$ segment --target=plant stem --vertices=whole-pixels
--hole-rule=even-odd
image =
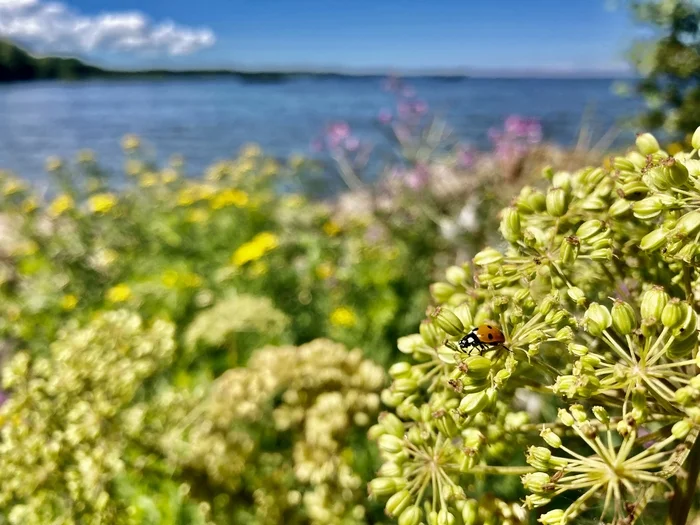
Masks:
[[[675,492],[670,505],[670,510],[669,523],[673,525],[685,525],[693,502],[700,472],[700,439],[696,439],[689,454],[686,465],[687,477],[683,480],[677,475],[676,482]]]

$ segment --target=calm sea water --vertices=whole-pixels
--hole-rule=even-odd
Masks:
[[[386,143],[376,116],[382,108],[392,108],[393,96],[381,90],[381,79],[303,79],[271,84],[243,83],[233,78],[144,81],[93,81],[78,83],[53,82],[0,85],[0,168],[8,168],[25,177],[35,180],[45,180],[43,168],[47,155],[69,157],[85,147],[96,151],[102,162],[112,169],[120,170],[123,162],[119,141],[126,133],[137,133],[155,147],[162,158],[174,153],[184,154],[193,175],[217,159],[231,157],[246,142],[257,142],[271,154],[282,157],[295,153],[310,154],[310,142],[332,121],[346,121],[360,137],[377,143],[380,149]],[[585,111],[591,112],[594,135],[598,137],[625,117],[635,113],[641,105],[637,100],[620,98],[612,93],[613,80],[472,79],[449,80],[415,79],[410,82],[419,97],[428,103],[432,112],[444,118],[459,137],[480,147],[488,147],[487,130],[501,124],[509,114],[541,118],[546,139],[566,145],[576,141]]]

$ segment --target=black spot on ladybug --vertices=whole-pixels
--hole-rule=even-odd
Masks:
[[[491,340],[493,339],[493,334],[489,333],[488,335],[488,339]]]
[[[492,326],[488,325],[487,326],[488,329],[492,329]]]

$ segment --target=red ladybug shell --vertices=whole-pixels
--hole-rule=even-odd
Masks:
[[[483,324],[476,328],[475,331],[476,335],[481,343],[486,344],[499,344],[505,342],[505,336],[496,325],[490,324]]]

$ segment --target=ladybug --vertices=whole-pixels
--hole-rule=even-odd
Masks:
[[[468,352],[472,349],[476,349],[480,352],[491,346],[503,345],[505,341],[505,336],[498,327],[492,324],[483,324],[473,329],[459,341],[458,345],[460,350],[464,352]]]

